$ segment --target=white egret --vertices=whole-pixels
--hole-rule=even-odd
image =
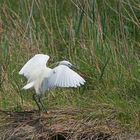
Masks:
[[[27,84],[22,88],[26,90],[32,88],[36,89],[35,90],[35,94],[33,94],[33,98],[35,101],[40,111],[42,109],[45,111],[47,111],[43,103],[42,104],[41,95],[42,95],[47,91],[52,88],[59,87],[78,87],[82,85],[84,85],[85,81],[81,76],[71,69],[73,66],[70,62],[66,61],[60,61],[56,67],[52,69],[46,66],[47,61],[48,63],[49,57],[48,55],[41,54],[37,54],[31,58],[22,68],[19,72],[20,75],[24,75],[28,80],[27,79]]]

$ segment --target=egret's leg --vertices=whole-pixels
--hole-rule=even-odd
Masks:
[[[47,109],[42,101],[41,96],[39,96],[39,103],[41,104],[42,108],[46,113],[47,111]]]
[[[41,107],[39,103],[39,100],[36,94],[33,94],[33,99],[36,103],[39,109],[40,112],[41,108]]]

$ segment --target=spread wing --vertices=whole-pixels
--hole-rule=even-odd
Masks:
[[[46,64],[49,59],[49,56],[47,55],[41,54],[37,54],[31,58],[22,68],[19,72],[20,75],[24,75],[27,79],[28,77],[28,82],[33,80],[33,78],[34,80],[37,74],[38,76],[42,69],[44,69],[46,66]]]
[[[45,80],[44,83],[44,87],[46,90],[54,87],[77,87],[83,85],[84,85],[85,81],[81,76],[74,71],[72,70],[68,67],[63,65],[60,65],[51,70],[50,74],[49,75]]]

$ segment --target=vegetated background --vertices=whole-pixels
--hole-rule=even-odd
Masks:
[[[43,100],[48,108],[48,110],[73,108],[82,111],[83,115],[77,117],[79,118],[86,117],[89,119],[103,123],[108,122],[121,128],[130,131],[140,131],[140,0],[84,0],[42,0],[0,0],[0,109],[5,110],[20,111],[38,109],[32,99],[33,90],[24,91],[22,88],[26,83],[26,79],[18,74],[18,72],[25,63],[33,56],[38,53],[42,53],[47,54],[51,57],[48,66],[50,66],[54,62],[65,59],[78,66],[80,70],[78,73],[85,78],[86,82],[85,86],[77,89],[59,89],[53,90],[44,95]]]

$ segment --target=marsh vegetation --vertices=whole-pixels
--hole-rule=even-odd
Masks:
[[[50,64],[59,60],[68,60],[72,63],[77,65],[80,69],[80,74],[87,80],[86,85],[78,89],[59,89],[53,90],[44,95],[43,100],[50,111],[56,109],[67,110],[68,107],[81,112],[76,114],[77,121],[87,117],[89,121],[96,121],[96,124],[100,124],[104,126],[108,126],[116,132],[124,132],[132,133],[139,132],[140,128],[140,0],[111,0],[59,0],[0,0],[0,82],[0,108],[1,110],[17,112],[24,111],[29,111],[37,108],[35,104],[32,100],[32,96],[33,90],[25,91],[21,89],[25,83],[25,79],[18,74],[18,72],[25,62],[34,55],[38,53],[42,53],[47,54],[51,57]]]

